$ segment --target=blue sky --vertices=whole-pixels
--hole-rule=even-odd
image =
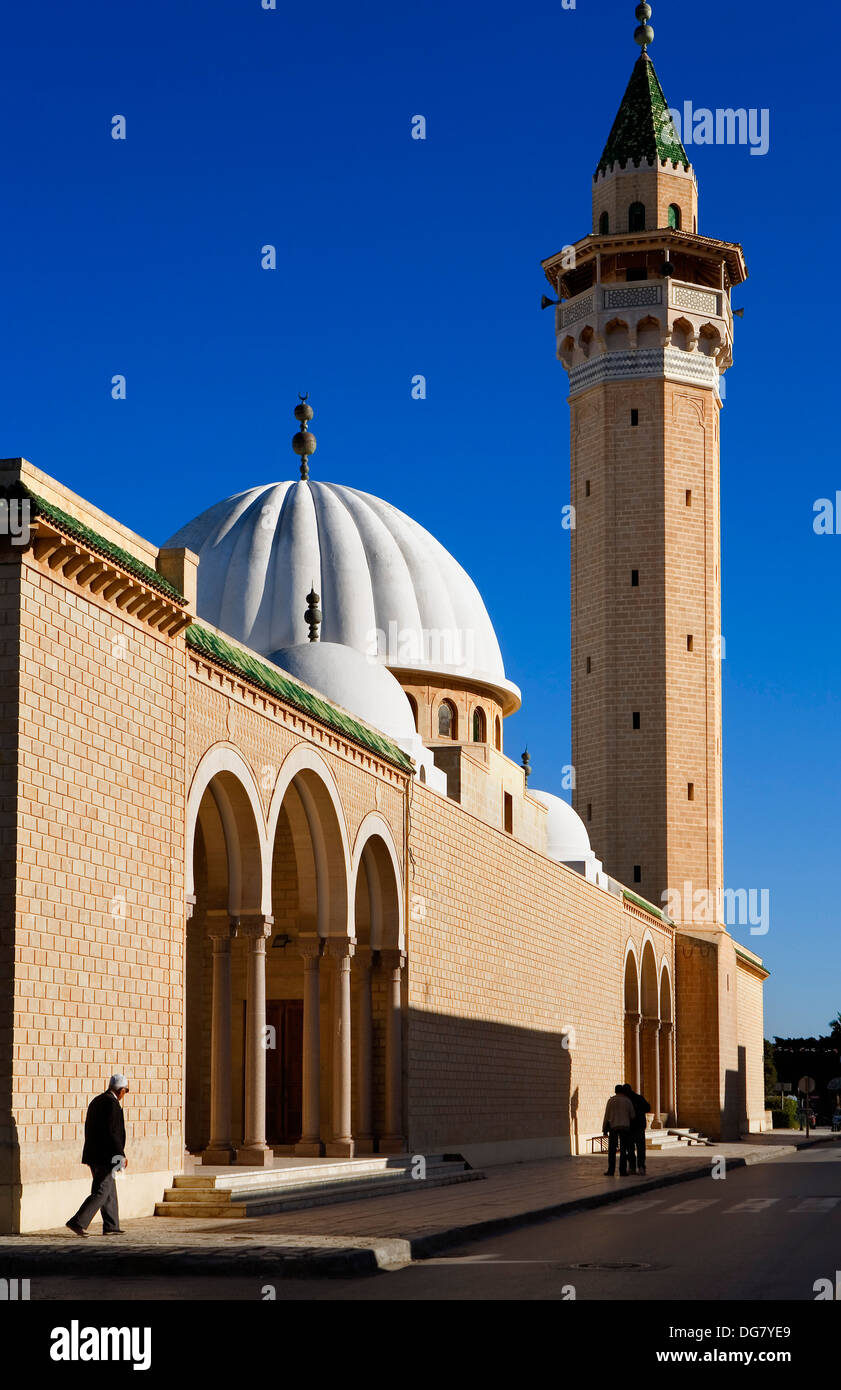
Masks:
[[[569,560],[560,512],[569,495],[566,377],[555,359],[551,313],[540,314],[541,260],[590,230],[590,180],[638,52],[629,0],[538,3],[314,4],[263,11],[259,0],[133,0],[88,4],[13,6],[4,15],[0,163],[5,208],[0,233],[0,292],[6,339],[0,394],[0,454],[24,456],[157,543],[213,501],[251,485],[294,475],[292,409],[299,391],[311,392],[318,443],[313,475],[383,495],[429,528],[475,577],[496,626],[509,675],[523,688],[524,709],[506,725],[506,748],[515,758],[528,742],[537,786],[557,790],[569,755]],[[743,307],[722,421],[725,839],[727,885],[771,889],[771,927],[766,937],[735,930],[773,968],[766,994],[766,1034],[821,1032],[840,1005],[836,871],[841,824],[839,584],[841,535],[814,535],[812,503],[841,489],[841,464],[835,435],[838,187],[831,174],[837,141],[838,6],[820,2],[797,16],[779,0],[736,0],[719,12],[664,0],[654,5],[654,64],[672,106],[768,108],[771,149],[761,158],[738,146],[692,149],[700,187],[699,231],[743,243],[751,278],[733,297]],[[260,247],[277,246],[277,270],[260,269]],[[410,139],[411,116],[427,117],[427,140]],[[127,400],[111,400],[113,374],[127,376]],[[414,374],[427,377],[427,400],[410,398]],[[111,140],[113,115],[126,116],[127,140]]]

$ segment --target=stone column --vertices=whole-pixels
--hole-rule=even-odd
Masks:
[[[236,1162],[241,1165],[272,1167],[274,1155],[266,1140],[266,939],[271,933],[273,918],[260,914],[240,917],[239,931],[248,941],[247,986],[245,1054],[245,1128],[242,1147],[237,1152]]]
[[[320,1156],[322,1152],[320,1133],[320,959],[321,940],[316,936],[300,936],[297,947],[304,961],[302,1135],[295,1147],[295,1153],[304,1156]]]
[[[231,1135],[231,941],[237,929],[227,914],[209,913],[208,934],[213,942],[211,1047],[211,1080],[210,1141],[202,1156],[202,1163],[208,1165],[226,1165],[234,1161],[235,1153]]]
[[[185,894],[185,917],[182,958],[182,1056],[181,1079],[181,1172],[186,1174],[190,1172],[194,1161],[186,1146],[187,1112],[187,1004],[188,997],[187,982],[187,939],[188,925],[193,915],[197,899],[195,894]]]
[[[641,1017],[639,1013],[629,1012],[628,1017],[632,1025],[634,1046],[634,1078],[633,1087],[636,1092],[640,1094],[642,1085],[641,1066],[641,1046],[640,1029]]]
[[[357,982],[357,1046],[358,1080],[357,1100],[358,1112],[358,1132],[355,1138],[355,1149],[358,1154],[369,1154],[374,1152],[372,1117],[372,1083],[373,1039],[371,985],[371,950],[367,947],[357,948],[353,967]]]
[[[665,1109],[674,1122],[676,1122],[674,1091],[673,1052],[673,1026],[670,1020],[661,1025],[664,1035],[664,1045],[666,1049],[665,1057],[666,1067],[666,1086]]]
[[[386,1075],[386,1087],[385,1134],[380,1137],[379,1148],[380,1153],[404,1153],[406,1148],[406,1139],[402,1132],[402,1000],[401,996],[402,972],[407,956],[401,951],[392,949],[380,952],[380,964],[385,973],[386,987],[385,1069]]]
[[[654,1116],[652,1124],[654,1128],[661,1128],[661,1122],[660,1118],[661,1106],[660,1052],[660,1020],[652,1020],[653,1045],[654,1057],[654,1093],[653,1106]]]
[[[334,963],[332,1023],[332,1138],[325,1146],[325,1155],[339,1157],[354,1157],[351,1111],[352,1102],[351,1005],[351,959],[354,953],[354,942],[344,938],[327,942],[326,948]]]

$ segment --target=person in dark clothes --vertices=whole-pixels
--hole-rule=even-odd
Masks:
[[[91,1192],[75,1215],[65,1224],[73,1233],[82,1237],[87,1236],[87,1228],[97,1211],[101,1211],[104,1235],[121,1234],[115,1178],[115,1172],[128,1166],[125,1151],[126,1130],[121,1101],[130,1088],[124,1075],[117,1073],[110,1078],[108,1088],[89,1104],[85,1122],[85,1141],[81,1162],[91,1168],[92,1180]]]
[[[634,1118],[631,1126],[630,1147],[630,1172],[644,1175],[646,1171],[646,1117],[651,1108],[647,1100],[641,1095],[635,1092],[627,1082],[623,1088],[624,1093],[630,1101],[634,1109]]]
[[[631,1124],[634,1118],[634,1109],[624,1090],[623,1085],[617,1085],[613,1096],[608,1100],[603,1121],[603,1135],[608,1135],[608,1168],[604,1176],[615,1176],[617,1146],[619,1150],[619,1175],[625,1177],[628,1173],[628,1163],[631,1152],[630,1141]]]

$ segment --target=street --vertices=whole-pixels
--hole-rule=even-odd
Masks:
[[[805,1150],[788,1158],[735,1170],[723,1178],[702,1178],[602,1207],[478,1240],[392,1272],[354,1278],[272,1279],[264,1274],[204,1277],[191,1274],[117,1280],[113,1278],[33,1277],[29,1283],[31,1300],[156,1300],[176,1296],[181,1300],[262,1301],[560,1300],[575,1297],[578,1301],[773,1300],[813,1301],[818,1279],[834,1280],[841,1258],[841,1152],[833,1146]]]

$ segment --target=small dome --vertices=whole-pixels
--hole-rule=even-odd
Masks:
[[[353,648],[336,643],[318,641],[299,644],[276,651],[270,656],[271,662],[396,742],[416,738],[414,718],[408,699],[398,681],[383,664],[367,657]]]
[[[547,807],[547,856],[564,863],[587,861],[592,855],[589,837],[584,823],[568,802],[550,793],[529,789],[529,795]]]
[[[261,485],[223,500],[181,528],[166,545],[187,547],[199,554],[197,615],[264,656],[307,640],[303,598],[313,586],[320,595],[323,615],[322,635],[325,641],[384,656],[388,668],[415,672],[444,684],[453,676],[492,688],[508,714],[520,706],[520,692],[506,677],[497,638],[481,596],[467,573],[433,536],[410,517],[384,501],[353,488],[308,480]]]

